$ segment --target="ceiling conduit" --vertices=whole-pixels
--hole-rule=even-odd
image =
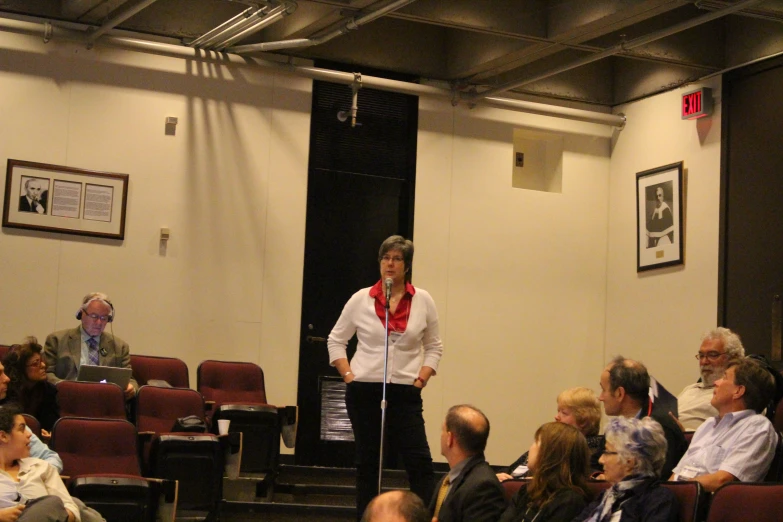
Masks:
[[[99,42],[104,45],[136,51],[233,66],[268,69],[275,72],[347,85],[353,85],[356,74],[306,66],[298,66],[241,56],[235,54],[207,52],[185,46],[127,37],[105,36]],[[625,116],[571,108],[504,98],[489,98],[479,103],[501,107],[506,109],[623,128],[626,120]],[[0,30],[15,33],[41,37],[46,42],[53,38],[79,42],[83,42],[84,32],[54,26],[48,22],[44,24],[0,17]],[[454,90],[402,81],[361,75],[363,87],[418,96],[431,96],[454,100]]]
[[[158,0],[142,0],[136,4],[126,8],[116,15],[108,20],[97,29],[89,29],[87,35],[84,40],[88,45],[88,49],[100,37],[118,25],[130,18],[150,5],[156,2]]]
[[[535,76],[520,80],[514,80],[478,93],[460,93],[461,99],[474,103],[486,98],[508,91],[515,88],[521,87],[594,62],[652,42],[714,20],[760,3],[765,0],[744,0],[722,10],[716,11],[676,24],[672,26],[620,44],[598,53],[593,54]]]
[[[261,19],[233,36],[219,40],[213,45],[212,50],[221,51],[233,44],[253,34],[291,14],[297,9],[297,4],[292,1],[290,2],[285,2],[271,10]]]
[[[318,37],[302,39],[295,39],[246,45],[229,48],[227,51],[238,54],[243,54],[266,51],[295,48],[303,48],[322,44],[372,21],[388,13],[403,7],[417,0],[394,0],[378,8],[372,6],[357,16],[345,21],[341,21],[329,28],[325,29],[326,33]]]

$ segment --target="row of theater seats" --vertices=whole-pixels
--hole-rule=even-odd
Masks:
[[[735,482],[724,485],[712,495],[706,493],[698,482],[664,482],[663,486],[673,491],[678,500],[680,509],[679,518],[680,522],[734,522],[740,520],[746,520],[756,522],[780,522],[783,511],[783,484],[763,483],[745,483]],[[527,480],[515,480],[503,482],[506,497],[509,501],[519,489],[526,486]],[[603,481],[589,481],[588,488],[592,498],[596,498],[611,485]]]
[[[190,389],[187,365],[179,359],[138,355],[132,357],[133,374],[140,387],[134,406],[134,424],[128,421],[123,391],[115,384],[62,381],[57,386],[61,418],[53,427],[51,447],[61,455],[73,494],[101,512],[108,521],[150,520],[158,510],[156,489],[178,483],[179,491],[176,503],[180,509],[207,511],[210,518],[217,512],[222,496],[222,481],[227,461],[234,463],[235,472],[252,472],[274,477],[279,459],[281,431],[286,432],[287,444],[295,439],[296,407],[279,407],[267,404],[262,369],[253,363],[205,361],[199,365],[197,375],[198,391]],[[173,431],[178,420],[187,417],[196,418],[213,433],[185,433]],[[219,418],[231,420],[229,435],[220,437],[216,433]],[[38,422],[28,416],[28,423],[35,432]]]

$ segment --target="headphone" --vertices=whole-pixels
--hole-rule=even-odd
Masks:
[[[83,299],[83,303],[75,315],[76,319],[81,320],[83,313],[91,302],[95,301],[99,301],[110,307],[110,313],[107,322],[109,323],[113,322],[115,311],[113,305],[106,294],[98,292],[94,292],[86,295]]]

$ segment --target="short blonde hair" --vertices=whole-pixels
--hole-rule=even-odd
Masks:
[[[557,398],[558,407],[565,407],[570,409],[577,421],[580,431],[586,436],[591,436],[598,435],[600,425],[601,415],[600,403],[594,392],[590,389],[585,387],[574,387],[566,390],[560,393]]]

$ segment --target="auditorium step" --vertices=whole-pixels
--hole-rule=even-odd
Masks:
[[[295,521],[352,522],[356,520],[355,495],[355,469],[281,465],[276,477],[260,474],[244,474],[235,480],[224,478],[224,501],[221,508],[221,522],[260,521],[282,522]],[[408,489],[407,475],[401,470],[385,470],[383,476],[383,490]]]

